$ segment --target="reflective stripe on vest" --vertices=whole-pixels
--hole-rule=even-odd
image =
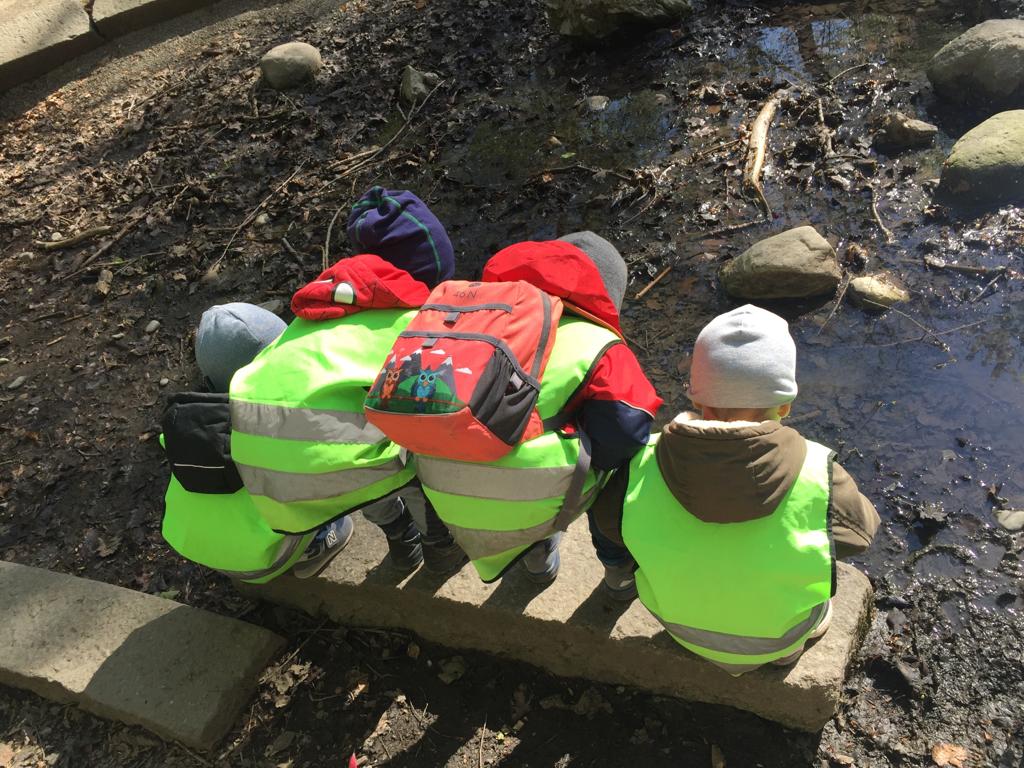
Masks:
[[[279,533],[306,533],[348,511],[385,496],[409,482],[415,474],[402,449],[365,421],[362,402],[393,342],[415,314],[415,310],[369,310],[344,318],[317,322],[295,319],[280,337],[233,377],[230,389],[232,425],[231,452],[248,491],[267,524]]]
[[[623,541],[637,562],[637,586],[641,602],[655,615],[677,642],[699,655],[738,671],[786,656],[800,648],[824,616],[832,593],[835,564],[829,527],[832,451],[807,440],[807,455],[796,481],[771,515],[738,523],[719,524],[700,521],[679,504],[663,480],[656,459],[657,438],[632,460],[622,522]]]
[[[249,494],[244,488],[232,494],[206,494],[187,491],[172,474],[165,496],[165,509],[161,532],[168,544],[183,557],[237,579],[257,583],[264,583],[287,571],[299,557],[312,537],[284,536],[271,530],[262,519]]]
[[[462,548],[467,552],[483,581],[494,581],[532,544],[566,527],[586,509],[599,485],[599,477],[589,470],[589,450],[581,451],[582,438],[551,431],[521,444],[498,461],[486,463],[461,462],[420,455],[416,457],[417,471],[425,493]],[[558,328],[555,344],[543,375],[537,409],[542,419],[554,418],[586,380],[592,368],[610,345],[621,342],[611,331],[577,317],[563,316]],[[572,490],[581,499],[573,508],[563,504]],[[587,460],[581,463],[581,452]]]
[[[327,443],[339,443],[376,444],[385,439],[384,433],[368,422],[362,413],[350,413],[321,409],[299,408],[233,400],[231,404],[232,427],[240,432],[285,440],[298,440]]]

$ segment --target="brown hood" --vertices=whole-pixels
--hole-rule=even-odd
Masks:
[[[804,438],[795,430],[772,420],[758,424],[676,420],[666,425],[656,448],[656,457],[662,476],[676,500],[697,518],[709,523],[731,523],[747,521],[770,515],[791,487],[802,467],[807,451]]]

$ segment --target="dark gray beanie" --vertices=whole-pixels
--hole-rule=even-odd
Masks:
[[[198,365],[214,391],[227,392],[233,375],[238,370],[251,362],[261,350],[275,340],[288,327],[283,320],[269,310],[240,301],[223,305],[215,305],[203,313],[197,333],[195,354]]]
[[[628,281],[628,272],[624,260],[618,251],[610,242],[591,231],[581,231],[565,235],[557,239],[573,244],[588,255],[600,273],[604,287],[617,309],[621,309]]]

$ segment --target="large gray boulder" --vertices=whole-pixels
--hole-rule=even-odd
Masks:
[[[597,42],[625,29],[638,26],[653,27],[667,24],[684,17],[691,12],[690,0],[544,0],[549,20],[556,31],[563,35],[586,41]]]
[[[993,19],[977,25],[950,42],[936,53],[927,68],[927,75],[937,93],[945,99],[958,103],[987,107],[995,110],[1024,107],[1024,19]]]
[[[943,166],[938,192],[941,199],[952,204],[989,206],[1014,203],[1024,203],[1024,110],[1012,110],[995,115],[966,133],[954,146]]]
[[[800,298],[824,294],[835,290],[841,278],[841,273],[833,247],[812,226],[801,226],[762,240],[723,267],[719,276],[725,290],[734,297],[748,299]]]
[[[322,66],[322,60],[318,49],[311,45],[301,42],[289,42],[272,48],[260,59],[260,66],[264,80],[272,89],[282,90],[294,87],[313,78]]]

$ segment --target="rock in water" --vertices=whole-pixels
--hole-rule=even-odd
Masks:
[[[854,303],[869,311],[883,311],[896,303],[907,301],[910,294],[904,289],[896,284],[889,274],[885,273],[861,276],[851,280],[848,289],[850,296]]]
[[[938,131],[936,126],[920,120],[911,118],[899,111],[887,114],[874,138],[874,145],[883,151],[892,152],[897,152],[909,149],[926,147],[932,144]]]
[[[690,0],[544,0],[550,23],[560,34],[586,41],[597,42],[631,27],[653,27],[673,22],[688,15],[691,10]]]
[[[1000,510],[995,513],[1000,525],[1006,529],[1012,531],[1019,531],[1024,529],[1024,510]]]
[[[833,248],[812,226],[802,226],[775,235],[757,243],[722,268],[719,275],[724,288],[731,296],[747,299],[803,298],[835,291],[842,274]]]
[[[965,205],[996,206],[1003,204],[1024,202],[1024,110],[1012,110],[995,115],[971,130],[957,141],[943,166],[938,191],[939,197],[949,203]]]
[[[945,99],[958,103],[971,104],[997,110],[1024,107],[1024,19],[993,19],[977,25],[947,44],[935,54],[927,68],[927,75],[937,93]]]
[[[272,48],[260,59],[260,67],[265,81],[272,88],[279,90],[291,88],[313,78],[323,65],[319,50],[304,42],[289,42]]]
[[[424,101],[441,79],[434,72],[421,72],[410,65],[404,68],[400,90],[400,98],[404,105],[411,106]]]

